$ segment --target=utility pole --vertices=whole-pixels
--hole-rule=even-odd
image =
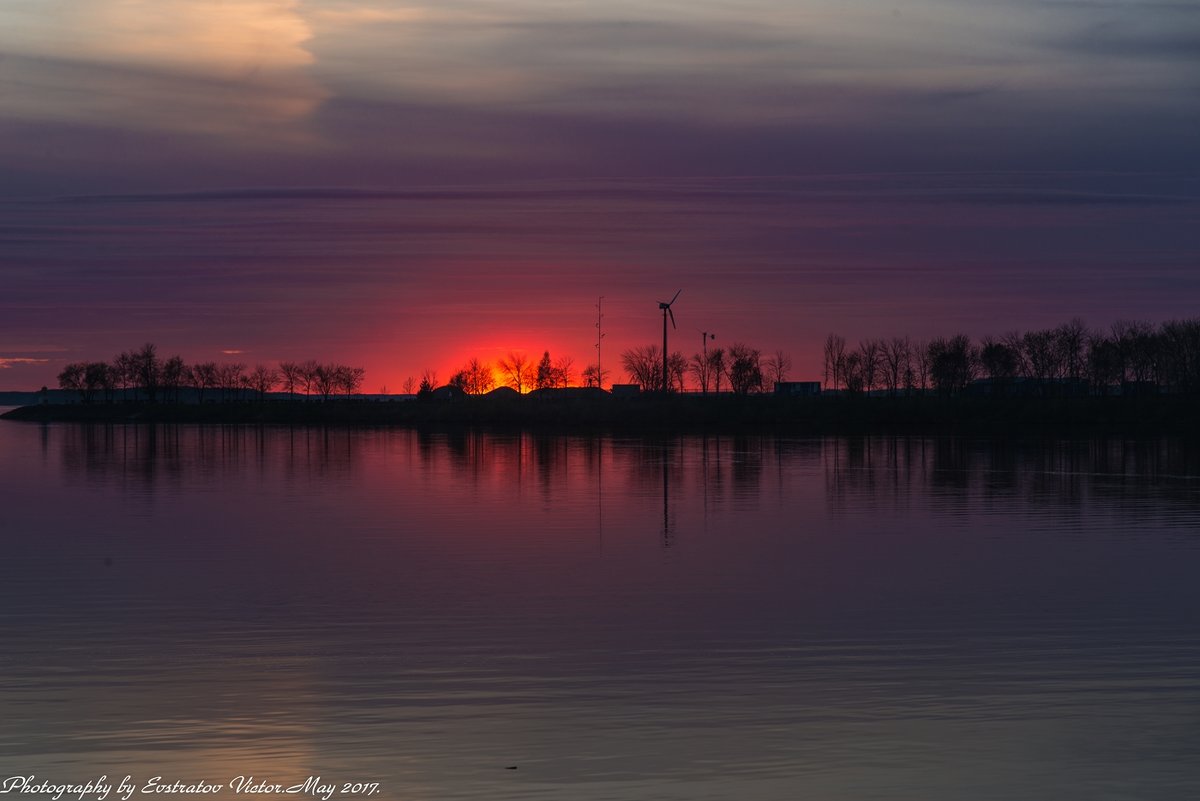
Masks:
[[[701,375],[707,375],[708,364],[707,359],[707,342],[710,338],[715,340],[715,333],[703,332],[702,330],[702,341],[703,363],[704,373]],[[704,389],[705,395],[707,392],[707,382],[706,380]]]
[[[602,302],[605,296],[600,296],[596,305],[597,311],[597,321],[595,325],[597,332],[597,339],[595,347],[597,351],[597,371],[596,379],[598,388],[602,390],[603,379],[603,375],[601,363],[601,342],[604,335],[602,331],[602,321],[603,317],[602,308]]]

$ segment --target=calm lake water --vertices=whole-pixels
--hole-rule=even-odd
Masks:
[[[674,437],[661,439],[234,427],[96,427],[0,423],[0,773],[75,782],[98,776],[225,781],[242,774],[291,785],[317,774],[325,780],[381,782],[383,799],[1089,799],[1200,798],[1200,452],[1170,440],[1006,441],[893,438]]]

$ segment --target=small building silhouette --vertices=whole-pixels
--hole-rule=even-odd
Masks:
[[[429,392],[429,397],[438,400],[454,400],[463,398],[467,395],[461,388],[451,385],[446,385],[434,389]]]

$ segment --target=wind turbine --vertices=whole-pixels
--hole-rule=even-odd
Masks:
[[[674,297],[668,302],[659,301],[659,307],[663,314],[663,343],[662,388],[663,393],[669,391],[668,372],[668,342],[667,319],[669,314],[672,328],[676,327],[672,309],[671,307],[682,291],[681,289],[676,292]]]

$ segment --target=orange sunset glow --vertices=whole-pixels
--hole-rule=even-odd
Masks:
[[[578,372],[595,360],[595,299],[604,296],[608,381],[627,381],[620,354],[662,341],[657,303],[682,287],[671,348],[688,360],[701,349],[700,332],[790,358],[797,381],[821,378],[821,344],[831,332],[857,341],[903,335],[921,341],[956,330],[976,339],[1080,318],[1095,326],[1126,318],[1155,322],[1188,316],[1195,275],[1197,138],[1189,115],[1194,52],[1176,43],[1195,15],[1184,3],[1135,14],[1132,7],[1001,2],[971,8],[950,0],[854,10],[823,0],[788,6],[766,0],[749,8],[649,3],[594,6],[466,2],[444,7],[333,0],[86,0],[72,4],[18,0],[0,8],[5,100],[0,115],[0,161],[8,236],[0,252],[0,392],[50,386],[67,363],[106,359],[147,340],[191,363],[223,360],[231,348],[247,366],[313,359],[365,367],[364,391],[396,387],[428,370],[445,379],[473,358],[493,364],[509,352],[572,358]]]

